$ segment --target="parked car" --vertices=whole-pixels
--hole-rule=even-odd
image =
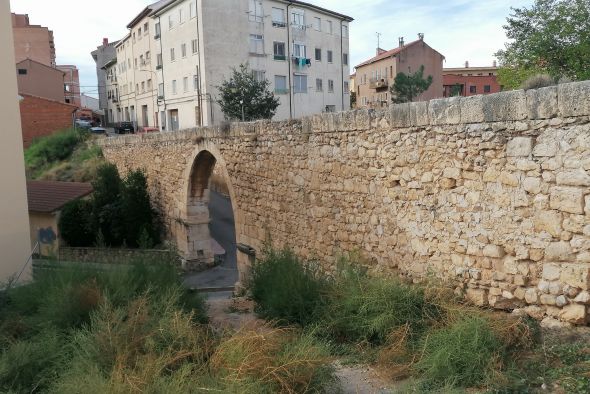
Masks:
[[[93,127],[89,130],[93,133],[96,134],[106,134],[106,129],[102,127]]]
[[[135,132],[134,126],[132,122],[122,122],[117,126],[116,131],[118,134],[133,133]]]
[[[87,120],[81,119],[76,119],[75,121],[75,125],[77,128],[86,129],[90,129],[92,126],[91,122]]]

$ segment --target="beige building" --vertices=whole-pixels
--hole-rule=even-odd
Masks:
[[[12,13],[11,17],[14,39],[14,46],[16,63],[26,59],[31,59],[51,67],[56,67],[56,56],[53,32],[46,27],[38,25],[30,25],[28,14],[16,14]]]
[[[420,95],[415,101],[426,101],[431,99],[443,97],[443,80],[442,75],[444,56],[425,43],[421,34],[419,39],[406,44],[401,37],[398,47],[388,51],[378,48],[376,56],[356,66],[356,76],[355,81],[357,97],[356,102],[357,108],[378,108],[387,106],[392,102],[390,89],[397,74],[401,72],[406,73],[415,73],[423,64],[424,68],[424,77],[432,76],[433,80],[429,89]]]
[[[57,69],[30,59],[26,59],[16,64],[18,88],[19,92],[52,100],[61,102],[65,102],[64,89],[64,72]]]
[[[0,206],[0,250],[2,254],[0,261],[0,286],[12,276],[20,272],[31,253],[29,238],[24,162],[16,76],[15,72],[2,72],[0,76],[0,112],[3,128],[2,143],[0,147],[0,175],[2,202]],[[14,70],[15,63],[15,54],[10,10],[8,1],[1,1],[0,9],[0,70]],[[28,270],[21,279],[29,276]]]

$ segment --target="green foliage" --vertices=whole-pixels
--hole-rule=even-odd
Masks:
[[[567,77],[573,80],[583,80],[590,79],[590,3],[586,0],[537,0],[530,8],[513,8],[504,28],[509,41],[496,55],[499,59],[502,66],[499,76],[500,83],[506,88],[517,88],[530,76],[540,73],[547,73],[554,78]]]
[[[424,67],[422,64],[419,69],[415,73],[407,75],[407,74],[399,72],[394,79],[394,84],[390,89],[391,96],[394,103],[405,103],[414,101],[418,96],[429,88],[432,83],[433,79],[431,75],[424,79]]]
[[[266,318],[278,320],[285,323],[296,323],[304,326],[312,322],[316,317],[316,311],[323,301],[323,293],[327,286],[327,281],[320,274],[315,266],[310,263],[304,263],[291,251],[286,249],[281,251],[268,250],[264,258],[256,262],[252,268],[250,283],[250,288],[253,300],[257,303],[257,312]]]
[[[257,81],[253,73],[249,68],[247,64],[240,64],[238,69],[233,68],[231,76],[229,80],[224,80],[218,88],[220,92],[220,98],[218,102],[227,120],[239,120],[252,121],[260,119],[272,119],[280,102],[269,89],[270,84],[269,80]]]
[[[61,210],[59,221],[59,231],[62,238],[67,241],[70,246],[75,247],[80,247],[89,245],[93,242],[95,237],[92,227],[91,219],[92,206],[89,200],[79,199],[67,203]]]
[[[124,214],[125,222],[124,224],[125,230],[124,238],[129,246],[134,247],[150,247],[155,243],[159,243],[159,229],[155,222],[157,216],[151,205],[147,188],[147,180],[144,173],[139,170],[130,172],[124,180],[121,195],[121,210]]]
[[[555,85],[556,81],[552,77],[547,74],[538,74],[528,78],[528,79],[523,82],[521,88],[525,90],[536,89]]]
[[[357,100],[356,93],[357,92],[350,92],[350,106],[351,108],[355,108]]]
[[[452,86],[450,94],[452,95],[450,96],[461,96],[462,90],[462,86],[459,84],[457,83]]]
[[[82,143],[88,136],[87,132],[81,132],[71,129],[56,133],[52,135],[36,139],[32,143],[29,148],[25,150],[25,163],[30,172],[35,172],[50,164],[69,158],[78,144]]]

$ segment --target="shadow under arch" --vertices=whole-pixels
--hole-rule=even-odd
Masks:
[[[209,206],[211,199],[210,183],[214,169],[223,177],[228,189],[233,216],[235,233],[235,241],[234,246],[242,241],[242,215],[238,207],[235,191],[227,169],[227,165],[220,151],[212,142],[206,140],[198,143],[189,158],[183,176],[184,183],[181,198],[183,216],[184,230],[177,234],[177,244],[189,268],[192,263],[212,262],[214,257],[211,242],[212,238],[209,226],[211,220]],[[237,274],[238,282],[234,285],[241,288],[246,276],[244,263],[249,266],[247,257],[242,255],[235,250],[227,251],[228,256],[236,256]]]

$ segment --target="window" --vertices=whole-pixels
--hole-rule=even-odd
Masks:
[[[138,33],[138,40],[141,40],[142,36],[142,29],[140,26],[138,29],[137,35]]]
[[[189,5],[189,14],[191,19],[195,17],[196,17],[196,1],[192,1]]]
[[[348,55],[347,53],[343,53],[343,65],[348,65]],[[387,67],[385,70],[385,74],[387,74]],[[386,75],[385,76],[386,78]]]
[[[182,24],[184,22],[183,19],[183,10],[184,9],[180,8],[178,13],[179,15],[179,24]]]
[[[27,69],[18,69],[18,74],[21,75],[27,75]]]
[[[293,8],[291,21],[293,26],[304,30],[305,26],[304,10],[294,9]]]
[[[136,83],[135,91],[138,95],[139,93],[139,85],[140,84]]]
[[[145,81],[142,81],[141,84],[141,92],[144,93],[145,93]]]
[[[286,60],[285,46],[285,42],[278,42],[274,41],[273,46],[274,60]]]
[[[265,80],[265,71],[261,70],[252,70],[252,75],[253,73],[254,78],[257,82],[261,82]]]
[[[332,21],[327,21],[327,33],[329,34],[333,34],[333,25]]]
[[[198,84],[199,86],[198,79],[198,75],[193,75],[193,88],[196,92],[198,89]]]
[[[132,40],[135,44],[136,40],[136,37],[135,32],[133,32],[132,36]]]
[[[183,88],[184,92],[188,92],[188,77],[184,77],[183,80]]]
[[[152,90],[152,81],[153,80],[149,79],[147,81],[147,90],[150,91]]]
[[[318,92],[322,92],[323,90],[323,80],[319,78],[317,78],[316,81],[316,91]]]
[[[332,80],[328,80],[328,92],[334,93],[332,92],[334,92],[334,81]]]
[[[314,17],[314,29],[317,31],[321,31],[321,18],[317,17]]]
[[[140,55],[140,66],[144,66],[145,64],[144,56],[142,55]]]
[[[163,68],[162,67],[162,54],[160,53],[158,54],[157,55],[157,69]]]
[[[279,75],[275,75],[275,93],[280,94],[286,94],[288,93],[287,84],[287,77],[285,76]]]
[[[333,61],[333,51],[329,50],[327,52],[327,59],[328,63],[332,63]]]
[[[172,94],[177,94],[177,82],[176,80],[172,80]]]
[[[336,112],[336,109],[335,105],[326,105],[326,107],[325,111],[329,113],[331,113]]]
[[[476,86],[470,86],[470,93],[474,94],[477,93],[477,89]]]
[[[342,37],[348,37],[348,26],[344,25],[342,27]]]
[[[307,75],[301,75],[295,74],[294,77],[294,93],[307,93]]]
[[[489,85],[484,85],[484,93],[490,93],[491,91],[491,86]]]
[[[164,84],[162,83],[161,82],[158,86],[158,97],[163,98],[164,96]]]
[[[138,62],[136,57],[134,60],[134,68],[137,69],[138,67]]]
[[[259,0],[250,0],[249,5],[249,20],[252,21],[257,22],[261,22],[263,21],[263,17],[262,2]]]
[[[174,26],[174,22],[172,14],[171,16],[170,14],[168,19],[169,25],[169,29],[172,29]]]
[[[182,44],[181,45],[181,54],[183,58],[186,58],[187,54],[186,48],[186,44],[184,43]]]
[[[322,53],[321,48],[315,48],[315,60],[317,61],[321,61],[321,55]]]
[[[250,34],[250,53],[255,54],[263,54],[264,52],[263,41],[263,37],[262,35]]]
[[[195,54],[198,52],[198,41],[197,39],[193,39],[191,42],[192,48],[192,53]]]
[[[284,14],[284,10],[281,8],[277,8],[273,7],[272,10],[272,23],[273,27],[283,28],[286,26]]]
[[[349,87],[349,82],[344,82],[344,94],[348,94],[350,90]]]
[[[144,35],[147,35],[149,32],[149,23],[145,22],[147,23],[144,23]]]
[[[170,51],[170,58],[172,62],[175,61],[175,48],[171,48]]]
[[[294,43],[293,46],[293,56],[297,57],[298,58],[306,58],[306,48],[304,44]]]

